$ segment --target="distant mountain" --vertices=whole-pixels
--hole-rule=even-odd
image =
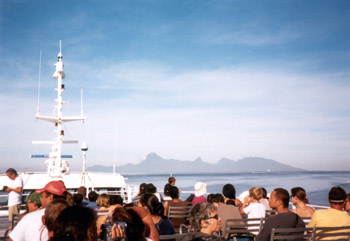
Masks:
[[[225,158],[220,159],[218,162],[213,164],[205,162],[200,158],[198,158],[193,161],[185,161],[170,159],[164,159],[156,154],[151,152],[147,157],[138,164],[129,164],[117,167],[116,172],[126,174],[131,173],[154,174],[177,173],[219,173],[242,172],[265,172],[272,171],[270,172],[279,171],[305,171],[305,170],[280,163],[273,160],[256,157],[249,157],[235,161]],[[96,171],[101,172],[105,171],[109,172],[113,169],[110,165],[109,167],[97,165],[87,168],[88,171]]]

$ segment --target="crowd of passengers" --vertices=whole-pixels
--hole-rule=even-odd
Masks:
[[[206,184],[201,182],[195,184],[195,194],[190,195],[186,200],[179,199],[181,190],[176,187],[174,177],[170,177],[164,188],[164,195],[161,195],[153,184],[142,183],[139,187],[139,193],[133,198],[132,203],[124,204],[121,196],[117,195],[97,194],[94,190],[86,194],[86,187],[80,187],[76,193],[72,194],[67,191],[63,181],[53,181],[28,196],[26,211],[21,215],[20,220],[10,233],[8,240],[20,241],[25,240],[35,241],[74,240],[91,241],[102,240],[159,241],[159,235],[175,234],[182,222],[190,227],[190,231],[182,237],[182,241],[197,240],[227,240],[231,237],[224,237],[220,234],[226,219],[259,218],[265,218],[264,226],[260,232],[252,232],[252,237],[259,241],[269,241],[272,228],[290,228],[322,226],[350,226],[350,217],[346,211],[350,210],[350,196],[340,187],[333,187],[329,192],[328,199],[330,203],[330,209],[316,210],[309,206],[305,191],[302,187],[291,188],[291,199],[287,190],[280,188],[274,189],[268,198],[265,188],[259,187],[252,187],[242,201],[236,197],[236,191],[232,184],[224,185],[221,193],[207,195]],[[192,207],[189,218],[176,219],[168,217],[169,206]],[[310,217],[311,219],[308,225],[303,222],[303,217]],[[294,209],[288,210],[290,198],[293,204]]]

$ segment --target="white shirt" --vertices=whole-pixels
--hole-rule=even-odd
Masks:
[[[14,191],[10,191],[8,197],[8,206],[12,206],[16,205],[21,204],[22,200],[22,192],[18,193]],[[10,187],[13,188],[21,187],[23,190],[23,181],[21,177],[19,176],[17,176],[16,179],[11,182]]]
[[[45,226],[42,222],[42,217],[45,213],[45,209],[41,209],[27,214],[21,219],[10,234],[9,237],[14,241],[47,241],[48,239],[48,232]]]

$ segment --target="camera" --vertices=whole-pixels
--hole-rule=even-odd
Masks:
[[[8,187],[9,186],[3,186],[2,191],[3,192],[5,192]]]
[[[111,235],[111,231],[114,224],[121,227],[125,233],[125,229],[127,228],[127,223],[125,222],[114,222],[112,223],[107,223],[103,225],[102,226],[102,232],[100,236],[101,241],[102,240],[106,240],[107,241],[112,240]],[[126,238],[120,238],[121,240]]]

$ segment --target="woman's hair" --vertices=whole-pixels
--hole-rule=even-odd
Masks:
[[[295,187],[291,189],[291,195],[292,197],[296,197],[301,201],[307,204],[309,204],[309,200],[306,197],[306,192],[303,188],[299,187]]]
[[[54,235],[52,240],[64,240],[87,241],[96,241],[97,239],[96,216],[95,211],[87,207],[77,206],[71,206],[64,209],[59,215],[56,220],[55,224]]]
[[[263,194],[262,189],[259,187],[252,187],[249,191],[249,196],[253,197],[254,199],[259,201],[262,198]]]
[[[224,185],[224,186],[222,190],[222,194],[227,198],[234,199],[236,199],[236,191],[233,185],[231,184],[228,184]]]
[[[158,199],[155,195],[150,193],[147,193],[143,195],[140,200],[141,205],[147,207],[151,214],[151,215],[155,215],[163,217],[164,215],[164,208],[162,204],[163,203],[160,203]]]
[[[179,191],[177,187],[175,186],[171,186],[169,189],[169,195],[172,199],[176,199],[179,198]]]
[[[145,227],[143,222],[141,218],[134,210],[125,208],[126,207],[121,207],[116,209],[112,215],[111,221],[114,223],[115,222],[125,222],[127,225],[125,229],[125,233],[128,241],[145,241],[144,234]]]
[[[201,228],[202,228],[201,223],[202,220],[207,220],[210,216],[213,211],[216,211],[216,207],[213,204],[209,203],[199,203],[194,206],[191,211],[189,220],[192,228],[193,228],[195,232],[200,232]]]
[[[102,207],[106,207],[107,209],[110,205],[109,204],[110,199],[108,195],[104,193],[102,194],[98,197],[96,202],[97,206]]]

